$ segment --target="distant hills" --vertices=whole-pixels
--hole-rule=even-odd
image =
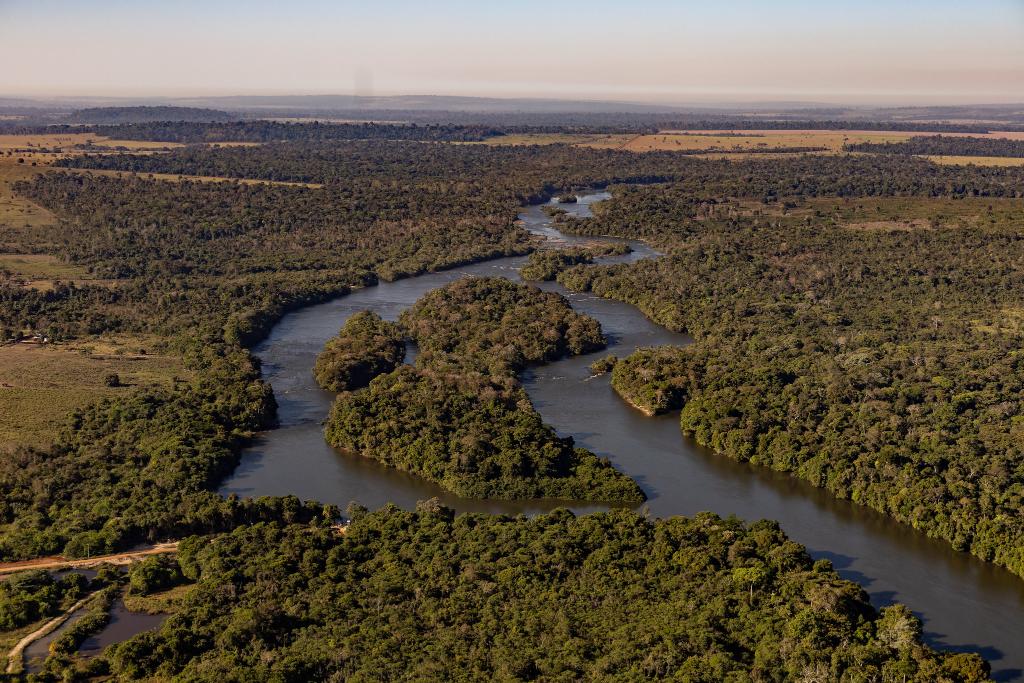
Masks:
[[[259,95],[129,98],[95,97],[32,98],[0,96],[0,125],[18,125],[150,123],[160,121],[198,123],[261,119],[317,119],[327,121],[364,121],[497,126],[565,126],[657,129],[677,125],[700,127],[700,123],[725,126],[734,121],[793,123],[807,122],[840,123],[859,126],[869,122],[895,124],[900,129],[917,129],[920,125],[946,121],[947,125],[971,124],[996,129],[1024,126],[1024,104],[994,104],[892,107],[850,106],[791,101],[691,105],[561,99],[476,97],[427,95],[369,96],[323,94],[319,95]]]
[[[227,112],[213,109],[177,106],[122,106],[118,107],[97,107],[81,109],[73,112],[61,122],[75,124],[115,124],[161,122],[171,121],[176,122],[227,122],[237,120],[237,117]]]

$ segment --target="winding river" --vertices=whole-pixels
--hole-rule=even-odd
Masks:
[[[547,423],[613,463],[640,483],[649,499],[645,505],[658,517],[709,510],[750,520],[777,519],[790,537],[806,546],[814,559],[828,558],[843,577],[864,585],[876,607],[903,601],[923,619],[926,641],[939,648],[978,651],[991,662],[996,680],[1024,680],[1024,581],[997,567],[955,551],[873,511],[831,497],[828,493],[783,474],[739,463],[706,451],[681,436],[677,413],[648,419],[625,403],[610,388],[608,376],[592,377],[588,365],[605,352],[624,357],[640,346],[689,343],[689,339],[652,323],[633,306],[584,294],[569,293],[557,283],[544,283],[543,288],[566,295],[575,309],[597,318],[610,341],[608,349],[593,355],[565,359],[529,370],[522,379],[529,396]],[[460,499],[431,483],[360,457],[335,451],[324,442],[321,425],[335,396],[318,388],[310,372],[317,354],[352,313],[369,308],[391,321],[428,291],[468,275],[506,277],[515,281],[525,258],[514,256],[366,288],[329,302],[301,309],[284,317],[255,350],[278,401],[280,426],[259,436],[243,454],[241,464],[220,492],[249,496],[290,494],[345,506],[352,500],[372,508],[391,502],[407,508],[431,496],[458,510],[498,513],[537,513],[567,504],[553,501],[487,501]],[[586,240],[558,232],[538,205],[520,214],[526,228],[550,240],[572,244]],[[629,261],[658,255],[641,242],[629,242],[635,251],[602,262]],[[609,196],[596,192],[563,209],[586,216],[590,205]],[[597,510],[598,506],[572,504],[577,514]]]

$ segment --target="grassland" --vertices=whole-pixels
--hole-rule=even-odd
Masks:
[[[195,587],[192,583],[175,587],[165,591],[144,595],[129,593],[124,596],[124,605],[130,611],[150,614],[173,613],[178,611],[182,602],[187,595]]]
[[[723,131],[666,131],[658,134],[638,136],[622,148],[634,151],[672,150],[686,151],[705,150],[709,152],[720,151],[752,151],[799,147],[823,147],[832,153],[840,152],[844,144],[864,142],[899,142],[913,137],[915,133],[842,130],[755,130]]]
[[[56,257],[46,254],[32,254],[0,253],[0,279],[22,286],[42,291],[51,291],[58,282],[81,284],[88,282],[90,284],[106,284],[110,282],[97,279],[81,267],[59,261]]]
[[[936,163],[947,165],[965,165],[988,166],[1019,166],[1024,165],[1024,158],[1006,157],[987,157],[965,156],[948,156],[928,155],[923,157]]]
[[[120,336],[105,336],[64,344],[15,343],[0,347],[0,451],[20,444],[39,446],[48,445],[71,412],[94,401],[149,386],[171,384],[174,377],[188,378],[180,360],[173,355],[156,352],[156,338]],[[118,374],[121,386],[107,387],[106,377],[111,374]]]
[[[5,251],[4,244],[13,241],[7,231],[16,231],[52,225],[56,220],[49,212],[22,197],[15,195],[11,189],[12,184],[18,181],[31,179],[58,159],[86,153],[80,146],[90,145],[90,153],[124,151],[142,152],[178,146],[173,144],[132,141],[112,140],[85,133],[64,133],[66,134],[0,135],[0,252]]]
[[[839,152],[845,143],[902,141],[920,133],[864,131],[795,130],[691,131],[680,130],[638,135],[624,134],[594,135],[568,134],[520,134],[495,137],[482,142],[469,144],[502,145],[530,145],[565,144],[604,149],[622,149],[639,152],[662,150],[689,152],[723,153],[762,152],[766,150],[799,147],[824,147],[831,153]]]
[[[2,230],[21,230],[50,225],[55,222],[54,216],[43,208],[14,193],[11,188],[14,182],[30,179],[39,172],[40,168],[18,163],[14,158],[0,156],[0,249],[6,240]]]
[[[459,144],[473,144],[493,146],[512,146],[535,145],[564,144],[597,148],[605,148],[618,149],[627,144],[637,136],[629,134],[587,135],[561,133],[542,134],[513,134],[489,138],[480,142],[468,142]]]
[[[785,156],[793,153],[784,150],[796,148],[825,148],[819,154],[840,154],[845,144],[902,142],[928,133],[892,131],[829,130],[668,130],[653,134],[633,135],[621,134],[599,135],[564,134],[519,134],[495,137],[482,142],[464,144],[507,145],[540,145],[561,144],[602,149],[620,149],[638,152],[659,151],[678,151],[704,158],[768,158]],[[930,160],[944,164],[969,164],[999,166],[1024,165],[1024,159],[981,157],[928,156]],[[986,134],[971,134],[978,137],[1024,139],[1024,133],[994,131]],[[949,133],[944,135],[956,136],[968,134]]]

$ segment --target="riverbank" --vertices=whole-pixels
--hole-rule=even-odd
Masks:
[[[1024,631],[1024,583],[1006,571],[955,551],[873,511],[839,499],[792,477],[716,456],[682,436],[677,412],[647,417],[630,407],[611,389],[608,375],[593,377],[589,367],[597,354],[564,359],[542,367],[528,369],[523,378],[524,388],[544,421],[612,463],[641,484],[648,496],[647,507],[654,516],[693,515],[703,510],[750,519],[777,519],[790,537],[806,546],[814,559],[828,559],[844,578],[856,581],[868,591],[875,608],[902,601],[923,617],[927,642],[938,647],[981,651],[993,664],[997,681],[1018,679],[1024,666],[1019,637]],[[391,320],[430,290],[467,275],[500,275],[516,281],[525,258],[507,258],[376,286],[285,316],[253,351],[262,361],[265,380],[272,385],[279,404],[280,428],[259,435],[221,491],[243,496],[292,494],[345,506],[354,499],[373,509],[391,502],[412,510],[418,501],[436,497],[454,510],[510,514],[532,514],[566,504],[531,501],[482,501],[461,499],[413,476],[328,448],[319,423],[326,416],[334,396],[315,387],[311,371],[317,353],[351,313],[368,308]],[[633,306],[587,293],[573,293],[556,283],[540,283],[541,288],[564,294],[576,310],[597,318],[610,341],[602,353],[624,358],[639,347],[687,345],[691,339],[656,325]],[[524,227],[541,236],[557,233],[539,206],[530,206],[521,213]],[[649,246],[636,241],[634,253],[614,258],[625,261],[657,255]],[[605,195],[590,195],[568,208],[582,210]],[[570,507],[580,514],[604,508],[575,504]],[[590,239],[558,234],[570,245]]]

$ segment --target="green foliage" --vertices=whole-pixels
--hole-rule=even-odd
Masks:
[[[87,612],[50,644],[50,657],[67,658],[74,654],[86,639],[102,630],[110,622],[110,609],[121,588],[117,586],[108,586],[97,593],[89,602],[86,608]],[[48,669],[57,662],[47,662]]]
[[[520,275],[524,280],[541,281],[549,281],[554,280],[558,273],[570,266],[593,262],[593,257],[587,251],[580,249],[564,249],[562,250],[540,250],[532,252],[529,256],[527,264],[521,268]]]
[[[768,521],[748,525],[709,514],[653,521],[627,510],[577,517],[565,510],[530,518],[454,514],[427,504],[414,513],[389,507],[359,516],[343,537],[298,526],[256,525],[213,538],[196,538],[183,543],[179,560],[185,574],[198,582],[178,612],[156,633],[139,635],[113,648],[104,656],[116,678],[234,679],[242,675],[253,680],[761,680],[849,680],[982,681],[989,668],[977,655],[942,654],[925,647],[911,629],[892,640],[894,607],[879,618],[862,589],[827,570],[815,570],[806,552]]]
[[[391,371],[404,360],[405,352],[404,334],[398,325],[382,320],[376,313],[369,311],[360,311],[349,318],[337,336],[329,341],[316,360],[313,371],[319,385],[328,391],[349,391],[365,387],[376,376]]]
[[[618,357],[612,353],[593,362],[590,366],[591,371],[598,375],[611,372],[619,361]]]
[[[48,572],[40,570],[28,570],[0,579],[0,632],[10,631],[57,614],[64,603],[78,599],[86,592],[88,581],[80,574],[70,574],[60,579],[56,579]]]
[[[501,498],[551,498],[636,503],[644,499],[637,484],[585,449],[574,448],[572,438],[560,438],[542,420],[514,376],[530,362],[543,362],[600,348],[605,343],[597,321],[575,312],[562,296],[498,278],[468,278],[427,293],[399,319],[402,325],[419,346],[416,368],[403,367],[375,379],[365,391],[338,396],[325,430],[327,442],[434,481],[462,496]]]
[[[908,201],[902,211],[927,215],[928,206],[939,206],[929,223],[910,228],[861,227],[877,211],[853,201],[817,202],[815,213],[804,207],[790,215],[703,211],[700,199],[680,187],[661,186],[623,191],[596,218],[579,222],[582,230],[650,238],[670,255],[629,265],[576,267],[559,275],[564,284],[635,304],[654,320],[694,335],[695,344],[654,358],[645,353],[615,369],[617,389],[642,405],[669,381],[683,401],[681,427],[699,442],[729,456],[794,474],[841,497],[872,507],[958,548],[1024,575],[1023,419],[1019,397],[1024,387],[1024,363],[1020,354],[1024,247],[1020,241],[1019,203]]]
[[[959,136],[954,137],[938,135],[914,137],[902,142],[845,144],[844,149],[855,152],[912,155],[936,155],[998,157],[1024,157],[1024,140]]]
[[[639,503],[644,497],[637,484],[585,449],[574,448],[572,438],[559,438],[532,407],[524,390],[510,377],[492,378],[476,373],[405,367],[377,378],[364,391],[339,396],[328,419],[325,435],[330,443],[431,480],[463,497],[528,499],[541,498]]]
[[[400,316],[400,322],[419,346],[418,366],[452,366],[483,371],[493,375],[517,374],[528,363],[548,362],[567,355],[583,354],[604,347],[605,341],[598,322],[591,317],[574,312],[566,299],[557,293],[544,292],[534,287],[513,283],[502,278],[483,277],[462,279],[428,293]]]
[[[145,595],[169,589],[181,583],[183,579],[178,563],[168,556],[151,556],[136,563],[129,569],[129,588],[132,594]]]
[[[653,415],[681,408],[686,400],[688,370],[682,350],[674,347],[641,348],[613,366],[611,386],[626,401],[646,414]]]
[[[594,259],[603,256],[629,253],[630,247],[624,243],[595,242],[584,247],[577,247],[555,250],[545,249],[532,252],[529,256],[528,263],[521,269],[520,274],[524,280],[547,281],[555,280],[557,274],[574,265],[593,263]]]

